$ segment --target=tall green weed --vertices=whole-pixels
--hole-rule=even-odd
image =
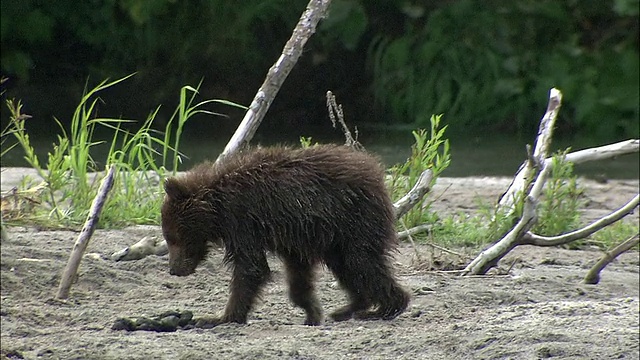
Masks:
[[[181,155],[179,151],[180,139],[184,126],[190,118],[199,113],[218,115],[203,108],[207,104],[215,102],[233,106],[243,107],[224,100],[210,100],[194,103],[198,90],[187,85],[181,89],[179,104],[162,133],[152,129],[159,108],[150,114],[136,132],[123,130],[122,125],[133,120],[94,117],[99,92],[125,81],[132,75],[111,82],[104,81],[84,94],[71,120],[69,133],[57,119],[61,132],[48,155],[46,163],[42,164],[30,140],[25,124],[29,117],[21,113],[22,105],[20,101],[6,101],[11,113],[10,125],[5,134],[12,134],[24,151],[26,161],[38,174],[42,181],[38,192],[41,205],[29,220],[36,221],[46,226],[76,226],[85,220],[99,183],[95,173],[102,170],[92,156],[92,148],[105,142],[95,140],[94,135],[99,127],[111,129],[113,133],[107,156],[100,163],[117,166],[113,189],[102,211],[100,225],[107,226],[158,222],[163,190],[162,181],[168,173],[168,166],[175,175],[181,162]]]
[[[390,169],[389,186],[391,190],[394,201],[405,195],[416,183],[423,171],[430,169],[433,171],[433,177],[431,185],[435,184],[437,177],[450,165],[449,142],[444,136],[447,126],[441,127],[440,122],[443,115],[433,115],[430,119],[430,130],[421,129],[412,132],[414,139],[414,143],[411,148],[411,156],[402,164],[397,164]],[[436,216],[429,211],[430,203],[424,198],[417,204],[406,214],[401,219],[405,226],[412,227],[425,221],[425,216],[430,217]]]

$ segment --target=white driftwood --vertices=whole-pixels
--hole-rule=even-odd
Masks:
[[[110,257],[113,261],[127,261],[138,260],[150,255],[162,256],[168,253],[168,248],[165,240],[158,242],[155,237],[147,237],[145,236],[135,244],[113,253]]]
[[[599,219],[591,224],[580,229],[564,234],[550,237],[537,235],[529,232],[522,236],[521,244],[527,244],[539,246],[553,246],[562,245],[576,240],[585,238],[599,230],[620,220],[634,211],[635,208],[638,207],[640,195],[636,195],[635,197],[619,209],[608,215]]]
[[[590,148],[572,152],[566,154],[564,160],[571,163],[576,164],[584,163],[590,161],[597,161],[609,159],[624,155],[635,153],[640,151],[640,139],[630,139],[623,141],[598,147]],[[524,188],[524,183],[520,180],[514,180],[507,191],[501,198],[499,203],[502,208],[510,209],[513,205],[513,195],[506,194],[516,194]],[[545,158],[545,164],[550,165],[553,160],[552,156]],[[522,166],[518,174],[519,176],[522,172]]]
[[[551,88],[549,95],[549,100],[547,109],[545,114],[541,120],[532,156],[538,162],[543,162],[547,157],[548,149],[550,145],[554,124],[560,108],[562,99],[562,94],[557,88]],[[515,209],[515,204],[518,194],[525,193],[534,179],[535,178],[536,170],[529,158],[521,166],[510,186],[500,199],[498,206],[498,211],[505,211],[506,214],[511,214]]]
[[[640,194],[636,196],[619,209],[583,228],[564,234],[556,236],[541,236],[533,233],[529,230],[537,221],[537,216],[535,210],[535,199],[539,198],[545,181],[551,166],[544,166],[525,201],[522,217],[512,230],[496,243],[479,254],[462,272],[463,274],[476,275],[485,274],[488,270],[497,265],[500,259],[518,245],[555,246],[560,245],[588,237],[597,231],[618,221],[630,214],[639,206]]]
[[[281,55],[274,65],[270,68],[264,81],[255,96],[241,123],[221,154],[218,160],[236,151],[247,144],[251,140],[273,100],[290,72],[302,54],[304,45],[315,32],[318,23],[326,14],[331,0],[311,0],[308,4],[293,32],[291,37],[285,45]]]
[[[430,168],[422,172],[416,183],[410,191],[393,205],[394,207],[396,219],[398,219],[404,215],[424,197],[424,195],[430,191],[431,182],[433,178],[433,172]]]
[[[65,299],[69,296],[69,291],[81,261],[82,257],[92,235],[98,222],[100,214],[108,194],[112,187],[116,169],[115,165],[111,165],[106,176],[102,181],[97,194],[93,201],[86,221],[75,243],[62,277],[56,297],[58,299]]]
[[[621,219],[633,211],[639,205],[637,196],[619,210],[581,229],[560,236],[547,237],[534,234],[530,230],[537,220],[535,210],[535,203],[540,196],[542,192],[551,167],[552,157],[547,157],[543,163],[537,164],[541,168],[525,199],[524,214],[516,225],[503,238],[480,254],[464,269],[463,274],[469,274],[474,275],[483,274],[498,263],[505,255],[518,245],[528,244],[542,246],[551,246],[564,244],[587,237],[600,229]],[[573,152],[566,155],[565,160],[574,163],[580,163],[588,161],[606,159],[639,151],[639,142],[636,138],[614,144]],[[498,206],[506,206],[508,211],[513,211],[514,197],[520,191],[525,192],[529,186],[522,180],[526,178],[523,174],[519,180],[515,179],[508,191],[503,196]],[[536,175],[531,164],[537,160],[534,153],[526,163],[522,165],[517,177],[526,172]],[[514,194],[509,196],[511,201],[507,202],[507,194]]]
[[[473,260],[468,264],[462,272],[463,275],[483,275],[491,268],[497,266],[498,262],[508,253],[519,244],[520,238],[531,229],[537,220],[535,208],[535,200],[528,196],[525,200],[524,204],[523,215],[515,226],[501,239],[496,243],[483,251]]]
[[[587,274],[584,279],[584,283],[589,284],[598,284],[600,279],[600,272],[611,262],[621,254],[635,247],[639,244],[640,240],[640,235],[636,234],[622,243],[617,246],[609,252],[606,252],[604,256],[591,268]]]
[[[581,150],[569,153],[565,157],[565,161],[577,164],[589,161],[604,160],[613,158],[619,156],[638,152],[640,149],[640,139],[631,139],[625,141],[598,147]],[[547,164],[551,163],[553,158],[551,157],[546,159]]]
[[[547,153],[550,146],[554,125],[561,103],[562,95],[560,91],[554,88],[550,92],[548,108],[541,121],[534,151],[522,165],[510,187],[500,200],[497,211],[503,211],[500,206],[506,206],[507,213],[515,212],[515,200],[519,193],[525,196],[523,214],[515,226],[497,242],[480,253],[463,271],[463,275],[482,275],[497,264],[507,253],[520,244],[522,237],[537,223],[536,204],[542,192],[551,167],[546,164]],[[511,199],[503,203],[506,198]]]

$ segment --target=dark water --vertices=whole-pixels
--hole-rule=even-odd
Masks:
[[[471,137],[455,137],[450,139],[451,164],[442,176],[456,177],[475,176],[512,176],[526,157],[525,145],[534,139],[522,139],[506,136],[481,136]],[[410,147],[414,139],[409,131],[389,131],[371,130],[359,132],[359,140],[368,150],[377,153],[388,166],[405,161],[410,154]],[[209,159],[214,160],[224,147],[231,135],[232,130],[209,134],[203,131],[185,132],[179,149],[187,156],[179,169],[188,169],[196,163]],[[617,179],[633,179],[640,178],[640,159],[637,153],[609,160],[575,165],[575,172],[581,176]],[[299,136],[277,132],[267,133],[263,131],[256,134],[252,143],[265,145],[280,144],[298,144]],[[574,150],[609,144],[585,139],[556,140],[553,144],[554,151],[570,147]],[[341,132],[307,129],[304,134],[312,137],[314,141],[324,143],[329,142],[340,143],[344,141]],[[22,150],[17,147],[1,158],[2,167],[21,166],[29,166],[24,159]],[[38,152],[41,164],[45,162],[47,152],[52,149],[53,137],[42,136],[32,141]],[[96,147],[92,154],[96,162],[101,164],[104,160],[108,148],[105,144]],[[108,135],[102,139],[109,140]]]

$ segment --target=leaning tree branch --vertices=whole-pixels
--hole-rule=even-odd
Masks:
[[[579,239],[583,239],[601,229],[623,218],[633,212],[636,207],[638,207],[640,195],[637,195],[618,210],[596,221],[589,225],[577,230],[557,236],[549,237],[537,235],[530,232],[527,233],[522,237],[521,244],[524,244],[540,246],[555,246],[565,244]]]
[[[416,183],[410,191],[395,203],[393,204],[396,219],[399,219],[418,203],[430,190],[431,182],[433,178],[433,172],[430,168],[422,172]]]
[[[82,257],[92,235],[98,223],[100,214],[109,192],[113,186],[116,167],[115,165],[111,165],[106,176],[102,181],[97,194],[92,203],[89,214],[81,231],[75,243],[61,280],[56,297],[58,299],[65,299],[69,296],[69,291],[81,261]]]
[[[284,47],[281,55],[274,65],[270,68],[264,81],[255,96],[240,125],[218,158],[219,160],[245,146],[252,138],[276,95],[287,77],[303,52],[303,48],[307,41],[315,32],[320,19],[324,18],[331,2],[330,0],[311,0],[293,31],[292,35]]]
[[[605,254],[589,271],[585,277],[583,281],[587,284],[598,284],[600,279],[600,272],[610,263],[621,254],[627,251],[636,246],[640,243],[640,234],[636,234],[630,238],[620,244],[613,249],[609,252],[605,252]]]
[[[562,96],[561,92],[555,88],[550,89],[548,106],[544,116],[541,120],[532,157],[539,162],[543,162],[542,160],[547,158],[548,149],[550,145],[554,124],[561,106]],[[518,194],[526,191],[535,177],[536,169],[530,160],[530,155],[529,158],[522,164],[507,191],[501,196],[498,206],[498,210],[506,210],[504,214],[511,214],[515,209],[515,205]]]

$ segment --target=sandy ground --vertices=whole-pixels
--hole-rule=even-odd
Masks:
[[[1,332],[0,345],[2,358],[47,359],[545,359],[639,359],[639,257],[637,252],[626,253],[604,270],[600,285],[583,285],[581,281],[587,270],[602,254],[594,249],[575,251],[553,248],[520,247],[515,250],[504,260],[503,270],[514,264],[506,276],[460,277],[450,273],[425,270],[415,259],[413,248],[402,244],[395,263],[401,283],[413,293],[410,309],[393,321],[350,321],[338,323],[327,320],[324,325],[316,327],[303,326],[304,313],[288,302],[281,263],[275,258],[270,259],[273,276],[247,325],[222,325],[212,329],[179,330],[171,333],[113,331],[110,327],[118,317],[154,316],[168,310],[190,310],[197,316],[214,315],[225,306],[230,276],[217,251],[192,276],[180,278],[169,275],[167,256],[151,256],[138,261],[114,262],[107,258],[110,254],[136,242],[144,236],[162,236],[156,226],[138,226],[120,230],[99,230],[95,232],[67,301],[53,301],[63,270],[78,233],[68,231],[41,231],[27,227],[10,227],[11,238],[1,243]],[[474,212],[476,198],[494,200],[508,185],[509,179],[487,178],[441,179],[433,192],[438,198],[434,206],[442,212]],[[585,180],[586,219],[590,219],[619,207],[638,192],[638,181],[611,181],[604,185]],[[316,290],[327,313],[347,301],[330,273],[320,268]],[[418,246],[423,258],[445,259],[449,255],[432,252],[427,246]],[[15,180],[8,172],[2,172],[2,189],[7,190]],[[637,214],[627,221],[637,221]]]

